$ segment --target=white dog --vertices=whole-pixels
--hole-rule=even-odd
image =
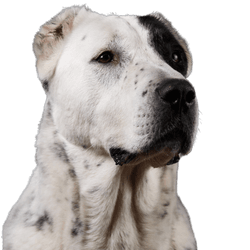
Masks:
[[[143,250],[196,250],[196,244],[187,212],[178,197],[176,189],[177,167],[180,157],[189,153],[192,148],[197,128],[198,106],[194,88],[185,78],[191,73],[192,61],[186,43],[168,21],[159,13],[139,17],[135,16],[106,16],[97,14],[84,7],[75,6],[64,10],[41,27],[34,40],[34,50],[37,60],[37,71],[46,93],[47,97],[37,139],[36,167],[27,187],[9,214],[3,230],[4,250]]]

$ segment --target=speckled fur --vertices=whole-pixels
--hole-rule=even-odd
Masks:
[[[105,16],[95,13],[84,7],[75,6],[64,10],[41,27],[34,40],[34,50],[37,60],[37,68],[38,76],[44,87],[47,97],[36,143],[37,150],[36,157],[37,165],[26,188],[10,212],[3,229],[3,250],[88,250],[179,250],[196,250],[196,244],[188,215],[177,194],[176,185],[178,164],[166,165],[165,159],[171,157],[166,152],[154,158],[145,157],[134,164],[116,165],[108,152],[111,147],[120,147],[132,152],[137,152],[152,139],[158,128],[159,119],[154,108],[154,91],[162,80],[167,78],[186,79],[183,75],[172,68],[158,56],[148,42],[148,30],[142,27],[135,16]],[[186,43],[176,32],[168,21],[159,14],[153,14],[167,25],[185,51],[188,62],[188,75],[191,71],[192,61]],[[105,50],[112,50],[117,58],[109,65],[98,64],[94,59]],[[195,136],[197,125],[193,132]]]

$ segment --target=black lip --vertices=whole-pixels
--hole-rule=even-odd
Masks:
[[[116,165],[118,165],[123,166],[121,165],[126,164],[133,160],[137,155],[138,154],[127,152],[129,151],[119,148],[110,148],[110,154],[113,159],[114,160]]]
[[[180,158],[179,155],[177,155],[173,157],[167,164],[167,165],[171,165],[179,162]]]

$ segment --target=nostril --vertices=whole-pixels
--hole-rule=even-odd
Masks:
[[[165,102],[167,102],[171,104],[172,105],[176,104],[180,101],[181,95],[180,91],[176,89],[170,91],[168,91],[163,98]]]
[[[194,99],[195,101],[196,96],[194,91],[192,90],[190,90],[186,95],[186,103],[189,105],[193,104]]]
[[[191,107],[194,103],[196,98],[196,94],[194,89],[190,83],[186,80],[182,79],[168,79],[163,81],[159,84],[159,85],[155,90],[156,93],[158,97],[159,98],[167,104],[171,105],[171,108],[176,111],[181,112],[181,108],[182,109],[188,110],[185,108],[191,108]]]

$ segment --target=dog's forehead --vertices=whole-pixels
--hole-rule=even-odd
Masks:
[[[75,29],[75,33],[77,32],[79,36],[84,36],[82,37],[87,38],[89,36],[93,37],[91,38],[101,39],[106,40],[104,39],[109,39],[115,36],[127,37],[129,40],[134,34],[135,36],[135,31],[128,21],[124,18],[120,16],[106,16],[94,13],[90,13],[93,14],[89,16],[84,19],[79,23],[77,25]]]
[[[92,56],[97,53],[107,50],[112,50],[117,48],[120,50],[124,50],[131,53],[138,47],[138,40],[141,40],[140,36],[137,31],[125,18],[118,16],[107,16],[101,15],[94,13],[90,13],[92,14],[79,21],[73,30],[71,36],[68,41],[71,43],[71,47],[80,47],[80,49],[86,51],[87,54]],[[134,16],[132,19],[136,19]]]

